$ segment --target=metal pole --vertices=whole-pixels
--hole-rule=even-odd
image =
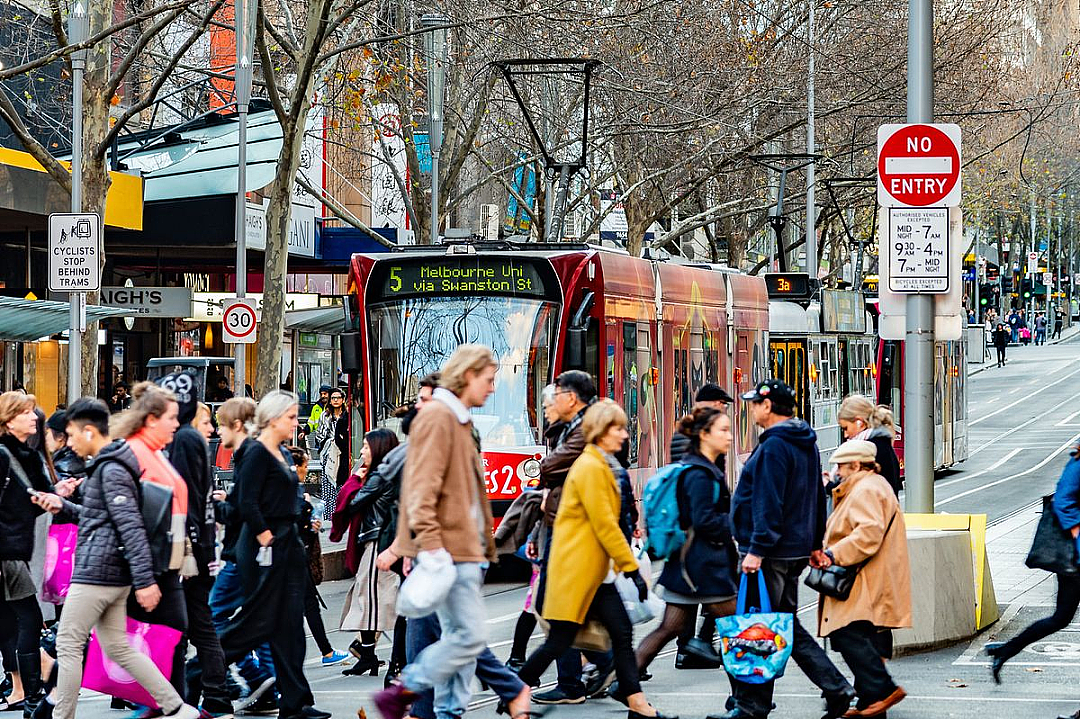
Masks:
[[[806,271],[812,279],[818,276],[819,259],[817,254],[815,188],[815,162],[812,157],[807,168],[806,209]],[[807,126],[807,153],[812,156],[816,152],[815,143],[815,52],[814,46],[815,34],[815,0],[809,0],[808,34],[809,46],[808,71]]]
[[[999,321],[1004,319],[1005,314],[1006,294],[1004,289],[1005,285],[1005,275],[1006,271],[1010,272],[1011,278],[1011,264],[1006,264],[1004,249],[1004,244],[1002,230],[1002,220],[1001,211],[998,209],[997,216],[998,261],[999,279]]]
[[[563,164],[559,168],[557,188],[551,222],[546,242],[558,242],[562,240],[567,201],[570,176],[570,166]]]
[[[238,133],[237,186],[235,205],[236,279],[235,283],[236,297],[241,298],[246,297],[247,286],[246,223],[246,198],[247,128],[252,76],[251,46],[253,39],[250,35],[247,0],[235,0],[235,22],[236,66],[234,82],[237,105]],[[236,343],[234,347],[234,394],[238,397],[246,397],[246,344]]]
[[[905,385],[904,439],[906,486],[906,508],[907,512],[934,513],[934,491],[935,431],[933,415],[934,381],[934,341],[935,295],[915,294],[908,297],[906,307],[906,325],[904,361]],[[908,71],[907,122],[912,123],[929,123],[933,121],[933,0],[909,0]]]
[[[1031,253],[1038,253],[1038,245],[1036,237],[1037,214],[1037,199],[1034,185],[1031,186],[1030,207],[1030,229]],[[1032,310],[1034,303],[1034,275],[1037,268],[1033,268],[1030,259],[1025,257],[1021,260],[1026,262],[1025,273],[1031,280],[1032,291],[1031,296],[1026,302],[1022,302],[1022,306],[1026,311],[1027,315],[1026,319],[1030,324]]]
[[[431,197],[430,240],[433,245],[438,243],[439,229],[439,159],[443,136],[443,117],[446,76],[446,65],[448,61],[447,26],[450,20],[445,16],[437,14],[428,14],[421,17],[421,25],[428,29],[424,37],[426,58],[428,67],[427,80],[427,91],[429,122],[429,144],[432,158],[431,177]]]
[[[79,50],[71,54],[72,80],[72,145],[71,210],[74,214],[83,212],[82,192],[83,136],[83,82],[86,59],[86,50]],[[69,403],[82,396],[81,378],[82,360],[82,335],[85,330],[85,294],[80,292],[69,293],[68,379],[67,399]],[[82,1],[74,5],[69,22],[69,41],[74,44],[84,42],[89,34],[88,19]]]

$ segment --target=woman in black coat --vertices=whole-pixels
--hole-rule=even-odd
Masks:
[[[893,445],[897,433],[892,411],[884,405],[876,405],[868,398],[862,395],[854,394],[845,398],[841,404],[838,414],[838,421],[845,440],[860,439],[872,442],[877,449],[877,462],[881,468],[880,475],[884,477],[898,495],[903,485],[898,458]]]
[[[31,575],[29,563],[33,555],[36,519],[44,510],[32,503],[28,489],[43,492],[53,491],[48,468],[41,452],[30,447],[28,441],[38,433],[38,416],[35,410],[35,397],[18,391],[9,391],[0,395],[0,571],[2,594],[0,598],[0,642],[15,641],[17,670],[12,672],[14,680],[20,680],[5,702],[4,711],[20,709],[29,717],[40,700],[42,691],[39,643],[42,626],[42,615],[36,597],[37,587]]]
[[[731,421],[725,412],[709,407],[699,407],[680,421],[679,431],[689,438],[690,448],[682,461],[686,466],[678,480],[678,499],[680,524],[688,536],[683,549],[669,558],[658,581],[666,606],[661,625],[643,639],[635,654],[639,670],[645,669],[667,643],[676,638],[687,623],[696,621],[697,605],[703,605],[704,613],[711,620],[732,614],[736,606],[738,556],[732,533],[730,518],[730,494],[717,458],[727,453],[732,442]],[[697,655],[719,660],[714,649],[701,639],[692,638],[686,648]]]

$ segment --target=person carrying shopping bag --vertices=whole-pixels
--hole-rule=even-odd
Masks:
[[[819,636],[828,638],[854,674],[854,687],[858,698],[855,710],[845,713],[845,717],[877,717],[906,697],[905,690],[894,682],[885,665],[892,652],[890,630],[912,626],[912,617],[909,562],[904,516],[892,487],[880,474],[875,444],[865,440],[848,440],[831,457],[841,481],[833,491],[834,510],[827,520],[823,547],[811,555],[812,573],[806,582],[814,588],[815,571],[830,570],[832,575],[844,574],[837,593],[834,585],[822,592],[819,604]],[[846,584],[851,584],[847,598],[841,598]]]

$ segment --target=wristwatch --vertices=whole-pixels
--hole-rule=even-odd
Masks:
[[[830,561],[835,564],[836,562],[835,558],[832,552],[829,548],[826,548],[822,550],[824,554],[829,557]]]

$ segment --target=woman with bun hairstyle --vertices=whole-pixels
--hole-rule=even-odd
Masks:
[[[666,644],[677,637],[687,623],[695,623],[698,605],[702,605],[709,621],[732,614],[736,607],[738,558],[730,521],[731,496],[721,467],[732,442],[731,422],[726,412],[702,405],[680,420],[678,431],[689,440],[689,448],[682,461],[686,466],[678,480],[677,495],[681,527],[687,532],[688,541],[682,550],[669,558],[658,580],[666,606],[661,624],[643,639],[636,652],[639,671],[645,669]],[[687,645],[698,657],[713,655],[718,664],[720,659],[711,646],[699,638],[692,638]]]
[[[897,495],[903,486],[898,459],[893,446],[896,435],[896,426],[892,411],[885,405],[876,405],[866,396],[854,394],[844,399],[839,409],[838,420],[845,440],[859,439],[872,442],[877,449],[877,462],[881,468],[880,475],[884,477]]]

